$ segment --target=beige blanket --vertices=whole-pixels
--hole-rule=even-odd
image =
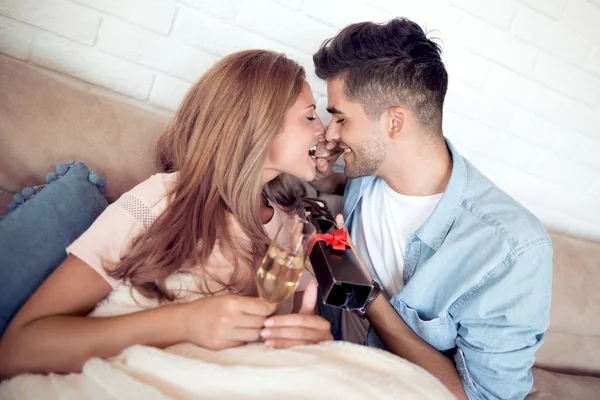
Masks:
[[[345,342],[332,342],[324,344],[298,347],[286,350],[270,350],[259,344],[215,352],[189,344],[180,344],[164,350],[142,346],[131,347],[118,356],[108,360],[92,359],[86,363],[81,374],[61,375],[22,375],[0,384],[0,399],[16,399],[228,399],[453,399],[440,382],[420,368],[388,353]]]
[[[262,344],[258,343],[222,351],[212,351],[187,343],[172,346],[164,350],[143,346],[130,347],[117,356],[107,360],[95,358],[88,361],[80,374],[60,375],[21,375],[0,384],[0,400],[20,399],[206,399],[306,399],[452,399],[453,397],[438,380],[419,367],[389,353],[346,342],[330,342],[309,346],[301,346],[285,350],[268,349]],[[123,314],[158,305],[140,296],[133,297],[129,288],[123,286],[117,289],[89,315],[97,317]],[[168,282],[168,286],[179,289],[184,293],[194,286],[190,276],[181,275]],[[191,291],[182,297],[189,301],[196,297]]]

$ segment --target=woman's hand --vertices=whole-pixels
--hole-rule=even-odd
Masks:
[[[185,329],[185,340],[212,350],[219,350],[239,346],[250,342],[254,342],[260,339],[260,333],[264,326],[266,318],[275,312],[277,306],[258,298],[235,295],[220,295],[207,297],[185,304],[181,304],[182,309],[183,325]]]
[[[311,344],[315,344],[324,341],[333,340],[330,329],[330,323],[325,319],[314,314],[317,298],[318,289],[315,281],[311,281],[305,289],[302,301],[302,306],[297,314],[281,315],[274,316],[267,319],[264,324],[265,328],[260,332],[260,336],[264,339],[266,347],[279,348],[288,348],[296,345]]]

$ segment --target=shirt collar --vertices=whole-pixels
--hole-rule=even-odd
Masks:
[[[445,139],[447,147],[451,154],[453,166],[449,181],[443,195],[434,211],[426,221],[415,233],[417,237],[435,251],[437,251],[446,237],[454,221],[460,210],[465,197],[466,188],[468,180],[466,163],[448,139]]]

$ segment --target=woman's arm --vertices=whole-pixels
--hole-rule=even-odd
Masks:
[[[110,286],[98,273],[76,257],[70,255],[65,261],[34,294],[12,320],[0,341],[0,376],[10,376],[25,372],[68,372],[79,371],[89,357],[109,357],[117,354],[125,348],[134,344],[145,344],[157,346],[164,346],[183,340],[181,317],[178,306],[170,306],[111,318],[86,318],[85,315],[91,311],[97,303],[106,297],[111,290]]]
[[[275,307],[260,299],[238,296],[216,296],[204,298],[190,303],[164,306],[154,309],[115,317],[97,318],[84,317],[112,290],[110,286],[98,273],[76,257],[70,255],[28,301],[12,320],[0,341],[0,377],[7,377],[26,372],[78,372],[90,357],[110,357],[135,344],[163,347],[180,342],[189,341],[208,348],[217,349],[230,347],[257,340],[266,317],[272,313]]]

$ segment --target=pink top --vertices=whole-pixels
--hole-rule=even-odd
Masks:
[[[91,227],[68,247],[66,251],[82,260],[102,276],[114,289],[124,283],[108,276],[105,269],[115,265],[130,249],[133,239],[142,231],[148,228],[168,206],[168,194],[176,185],[178,173],[165,174],[161,173],[152,176],[123,195],[114,203],[110,205],[96,220]],[[217,244],[207,261],[206,270],[213,276],[217,276],[226,281],[233,271],[234,266],[222,255]],[[285,214],[275,206],[273,218],[264,227],[270,237],[274,236]],[[244,241],[245,236],[235,219],[231,216],[230,225],[238,240]],[[303,291],[311,278],[310,273],[304,273],[296,291]],[[205,282],[211,290],[217,291],[221,288],[216,282]]]

